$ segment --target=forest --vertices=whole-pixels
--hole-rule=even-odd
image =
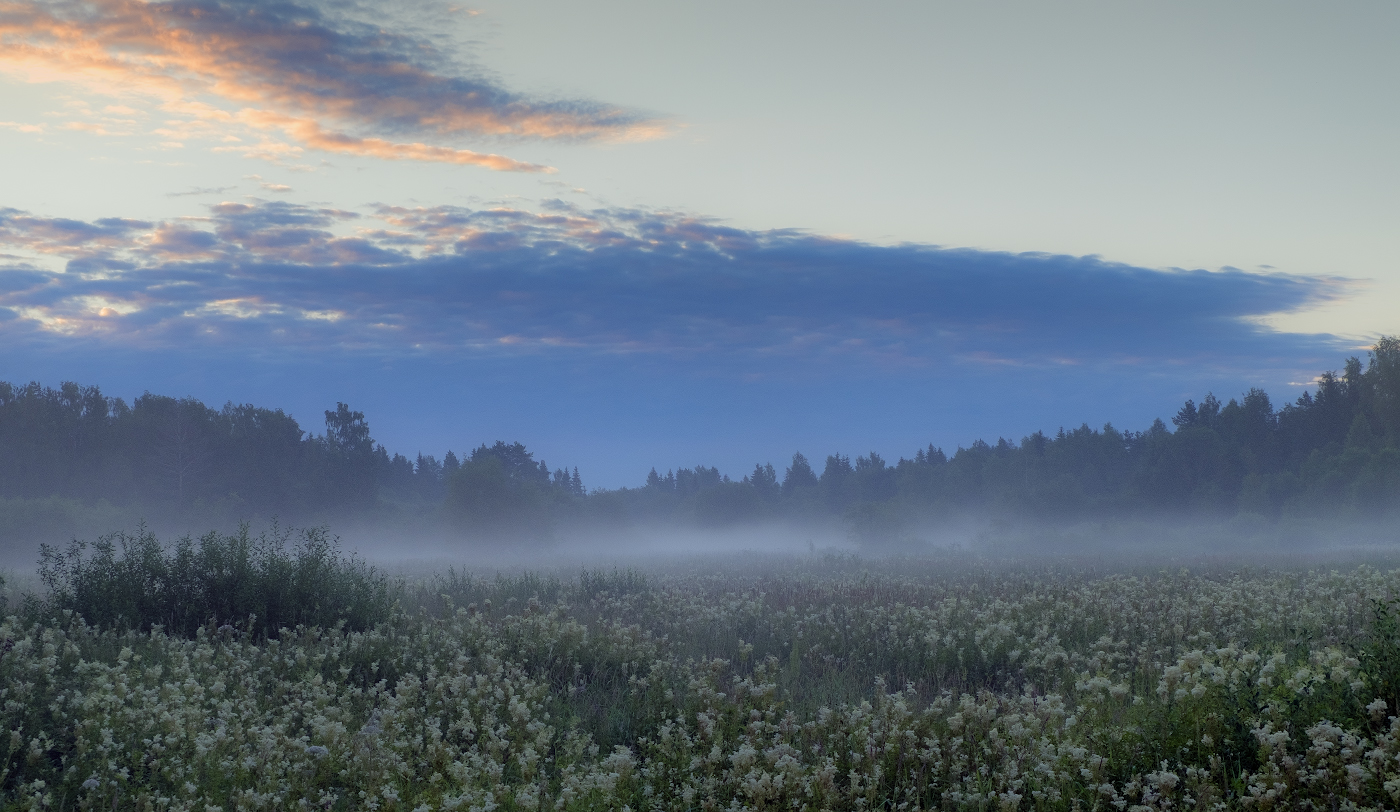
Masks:
[[[891,462],[876,453],[808,457],[798,452],[780,468],[765,460],[737,479],[705,465],[652,470],[638,487],[587,490],[577,467],[551,467],[518,442],[483,443],[468,453],[406,457],[375,442],[364,414],[342,403],[324,413],[324,430],[315,434],[283,410],[229,403],[217,410],[195,399],[145,393],[129,404],[92,386],[0,383],[0,538],[13,539],[102,531],[163,515],[222,526],[276,519],[293,523],[414,521],[471,537],[537,542],[553,538],[559,525],[675,524],[710,528],[759,521],[842,523],[855,540],[871,543],[899,537],[918,525],[982,515],[1060,523],[1105,518],[1201,517],[1271,522],[1300,516],[1375,520],[1400,510],[1400,338],[1382,337],[1365,359],[1347,358],[1341,372],[1323,372],[1313,388],[1280,407],[1260,388],[1223,400],[1212,393],[1185,403],[1141,431],[1087,425],[992,442],[979,439],[949,452],[931,445]]]

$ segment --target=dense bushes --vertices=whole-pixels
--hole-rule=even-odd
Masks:
[[[41,548],[40,577],[49,594],[30,608],[46,615],[70,610],[82,616],[87,623],[96,627],[143,631],[159,625],[169,634],[191,638],[204,625],[230,625],[258,637],[275,636],[279,629],[301,625],[329,627],[342,623],[351,630],[363,630],[388,617],[394,598],[388,577],[356,558],[342,556],[335,541],[323,527],[297,531],[274,528],[253,536],[245,524],[236,534],[208,533],[197,541],[185,536],[168,549],[148,530],[108,535],[91,545],[75,541],[65,551],[46,545]]]

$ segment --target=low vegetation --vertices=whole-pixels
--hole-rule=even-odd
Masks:
[[[108,535],[91,546],[75,540],[65,551],[43,544],[38,575],[48,591],[45,601],[31,608],[50,616],[76,614],[94,626],[121,631],[148,631],[157,627],[170,634],[188,637],[206,625],[234,627],[257,638],[273,636],[281,629],[302,626],[342,627],[359,632],[388,619],[393,605],[388,578],[362,561],[342,555],[324,527],[293,532],[275,527],[253,537],[245,524],[236,534],[209,533],[196,541],[185,536],[167,550],[149,530]]]
[[[144,533],[45,558],[49,594],[12,607],[0,624],[0,785],[4,808],[51,809],[715,810],[720,809],[1383,809],[1400,804],[1400,630],[1394,613],[1400,573],[1372,567],[1103,571],[1066,565],[993,565],[973,560],[748,559],[721,567],[482,578],[459,572],[398,582],[339,555],[331,541],[315,532],[298,536],[213,535],[163,549]]]

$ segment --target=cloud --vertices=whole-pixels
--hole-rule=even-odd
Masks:
[[[293,190],[289,185],[270,182],[263,179],[261,175],[254,174],[245,176],[245,179],[257,181],[259,185],[263,190],[281,193],[289,192]]]
[[[234,186],[224,186],[222,187],[192,187],[188,190],[183,192],[174,192],[168,193],[165,195],[169,197],[200,196],[214,194],[224,194],[237,188]]]
[[[0,325],[0,336],[58,343],[99,335],[104,345],[152,350],[203,347],[212,352],[294,351],[307,356],[368,353],[381,357],[609,357],[676,364],[708,375],[824,375],[839,367],[893,375],[958,366],[1042,369],[1163,368],[1206,364],[1235,370],[1266,363],[1311,367],[1337,351],[1332,338],[1278,333],[1256,323],[1261,316],[1304,309],[1349,294],[1348,280],[1238,271],[1151,270],[1085,257],[948,249],[919,244],[880,246],[795,231],[750,231],[683,214],[632,209],[583,209],[552,200],[538,210],[380,207],[367,214],[277,201],[211,205],[206,216],[158,223],[117,219],[85,222],[0,210],[0,248],[65,259],[63,273],[18,266],[0,272],[0,306],[20,315]]]
[[[546,166],[518,161],[499,155],[430,145],[419,142],[397,143],[380,138],[358,137],[326,130],[313,120],[288,117],[263,112],[251,113],[245,111],[238,118],[254,122],[256,126],[281,129],[296,140],[310,148],[326,151],[392,160],[413,160],[481,166],[500,171],[553,173],[554,169]],[[254,152],[267,147],[263,144],[244,152]]]
[[[154,225],[150,222],[118,218],[105,218],[89,222],[64,218],[31,217],[27,213],[9,208],[0,208],[0,243],[13,248],[68,257],[81,257],[119,253],[130,249],[134,236]]]
[[[457,142],[472,137],[582,141],[650,139],[665,134],[664,121],[595,101],[535,98],[509,90],[479,72],[467,69],[427,38],[347,18],[342,5],[244,0],[89,0],[17,1],[0,4],[0,69],[34,82],[70,81],[121,100],[103,112],[128,117],[118,126],[79,120],[68,125],[104,134],[127,134],[134,125],[140,98],[153,99],[172,117],[153,132],[174,143],[193,137],[228,137],[230,128],[285,135],[292,145],[265,136],[260,146],[243,146],[246,154],[284,160],[287,152],[302,148],[391,159],[473,164],[504,171],[546,171],[545,167],[466,149]]]

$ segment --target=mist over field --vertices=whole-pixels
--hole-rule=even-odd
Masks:
[[[1258,387],[1225,402],[1210,393],[1140,431],[1082,427],[992,443],[979,439],[950,453],[931,444],[891,463],[874,451],[853,458],[837,452],[816,463],[799,452],[781,467],[765,461],[738,477],[704,465],[650,470],[636,487],[588,489],[578,466],[552,468],[520,442],[484,442],[469,452],[407,457],[375,442],[366,416],[343,403],[325,411],[325,433],[311,434],[283,410],[230,403],[217,411],[194,399],[145,394],[130,405],[93,387],[0,384],[0,538],[7,567],[33,561],[38,547],[143,527],[166,539],[245,527],[322,527],[374,561],[472,561],[484,565],[674,558],[750,551],[771,554],[939,555],[952,550],[988,556],[1163,555],[1378,548],[1396,542],[1400,500],[1400,341],[1382,337],[1365,362],[1352,356],[1341,374],[1322,372],[1316,385],[1280,408]]]
[[[634,487],[587,488],[583,466],[552,467],[518,440],[409,459],[374,440],[366,414],[338,402],[315,434],[282,409],[145,394],[130,404],[93,386],[0,383],[0,717],[0,800],[33,808],[141,804],[157,808],[539,810],[842,808],[981,809],[1387,809],[1400,793],[1400,340],[1386,337],[1281,407],[1256,386],[1225,402],[1210,392],[1140,430],[1087,426],[945,449],[929,444],[891,462],[876,451],[759,463],[739,477],[706,465],[649,470]]]
[[[277,0],[0,0],[0,810],[191,812],[1380,812],[1400,805],[1400,188],[1399,4],[876,4]]]
[[[930,444],[892,462],[875,451],[759,463],[739,477],[706,465],[648,470],[635,487],[587,488],[583,466],[552,467],[518,440],[409,459],[373,439],[367,415],[339,402],[314,434],[281,409],[146,394],[129,404],[92,386],[0,385],[0,724],[0,799],[12,806],[290,809],[539,810],[842,808],[979,809],[1388,809],[1400,793],[1400,343],[1388,336],[1279,408],[1262,388],[1186,401],[1142,430],[1082,426],[945,450]]]

